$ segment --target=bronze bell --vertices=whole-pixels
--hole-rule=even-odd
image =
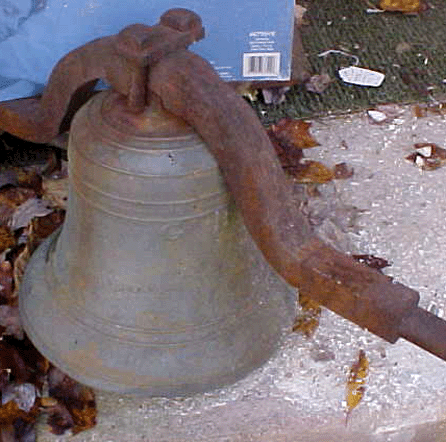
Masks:
[[[221,81],[209,63],[186,49],[192,42],[204,36],[199,16],[189,11],[174,8],[163,15],[156,26],[133,25],[112,36],[93,41],[67,55],[56,66],[41,98],[0,104],[0,128],[34,142],[46,142],[57,134],[70,106],[90,94],[98,77],[107,81],[115,91],[98,94],[78,112],[72,124],[69,149],[71,185],[68,216],[62,230],[48,239],[35,253],[28,265],[19,298],[22,317],[27,333],[42,353],[73,377],[90,385],[117,391],[164,395],[190,394],[237,380],[270,356],[290,322],[289,289],[271,269],[306,296],[394,344],[401,336],[446,360],[446,322],[418,306],[418,293],[323,243],[312,231],[290,186],[269,139],[251,108],[226,84]]]
[[[24,326],[31,339],[47,358],[79,381],[103,389],[165,396],[194,393],[234,381],[262,363],[272,354],[289,319],[283,295],[287,290],[282,283],[275,282],[276,296],[266,293],[273,275],[261,260],[224,185],[215,160],[193,129],[152,102],[143,114],[132,114],[126,110],[126,101],[116,92],[103,92],[91,99],[76,115],[71,127],[69,146],[70,190],[67,217],[62,230],[54,235],[32,256],[21,288],[20,307]]]

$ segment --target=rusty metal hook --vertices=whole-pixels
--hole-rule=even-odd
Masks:
[[[127,97],[127,104],[129,112],[141,112],[147,104],[150,93],[156,94],[165,108],[191,125],[206,142],[214,156],[243,216],[245,224],[266,259],[286,281],[321,304],[392,343],[403,337],[446,360],[446,322],[418,307],[419,296],[417,292],[398,283],[324,244],[312,231],[305,216],[301,212],[267,135],[254,112],[226,83],[222,82],[209,63],[186,49],[189,45],[205,35],[200,18],[192,12],[182,9],[166,11],[156,26],[132,25],[116,35],[95,40],[71,52],[56,65],[41,99],[28,99],[0,104],[0,128],[20,137],[36,142],[50,141],[57,134],[73,94],[82,86],[90,91],[98,78],[105,80],[118,92]]]

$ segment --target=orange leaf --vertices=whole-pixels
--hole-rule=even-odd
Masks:
[[[300,294],[299,297],[299,303],[302,309],[295,319],[292,329],[293,332],[298,332],[304,334],[308,338],[312,336],[319,325],[319,321],[322,310],[320,305],[307,296]]]
[[[291,147],[299,149],[314,147],[320,145],[312,136],[309,132],[311,125],[311,123],[299,120],[288,118],[282,118],[277,124],[270,127],[270,130],[277,140],[283,145],[285,145],[284,148]]]
[[[381,0],[379,5],[381,9],[389,11],[395,11],[408,13],[412,13],[419,12],[421,7],[420,0]]]
[[[311,160],[307,160],[301,164],[298,170],[293,175],[298,182],[305,183],[315,183],[322,184],[332,180],[335,176],[334,171],[328,168],[321,163]]]
[[[363,397],[365,392],[365,385],[369,369],[369,362],[363,350],[359,350],[358,359],[351,367],[347,381],[346,392],[346,413],[347,411],[346,419],[347,419],[352,410],[359,404]]]

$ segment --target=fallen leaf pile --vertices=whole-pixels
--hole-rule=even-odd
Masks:
[[[53,202],[62,201],[66,198],[55,198],[50,189],[54,186],[54,181],[60,182],[56,185],[62,189],[65,179],[55,180],[53,176],[43,176],[44,167],[26,167],[0,171],[0,391],[1,395],[0,414],[0,442],[15,441],[26,442],[35,440],[35,423],[42,413],[47,414],[50,431],[56,434],[62,434],[68,430],[75,433],[94,426],[96,418],[95,396],[92,390],[74,381],[54,367],[36,350],[22,329],[18,309],[18,289],[27,262],[40,243],[59,227],[63,222],[65,213],[64,209]],[[55,174],[65,175],[60,170]]]
[[[363,350],[359,350],[358,358],[356,362],[351,366],[347,380],[346,391],[346,423],[353,409],[357,407],[363,398],[365,391],[365,385],[369,370],[369,362]]]
[[[344,162],[331,169],[317,161],[304,159],[304,150],[310,148],[318,146],[319,144],[310,133],[311,123],[297,119],[283,118],[277,124],[270,126],[267,132],[274,147],[284,170],[294,178],[298,183],[313,184],[322,184],[335,179],[344,179],[353,176],[353,169],[349,168]]]

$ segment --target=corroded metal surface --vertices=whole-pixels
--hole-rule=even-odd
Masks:
[[[167,11],[160,19],[159,24],[152,26],[137,24],[129,26],[117,34],[92,41],[71,52],[59,61],[53,70],[41,99],[32,98],[2,103],[0,107],[0,129],[36,143],[48,142],[59,133],[59,127],[70,104],[72,97],[81,87],[85,89],[83,93],[88,95],[100,78],[112,86],[114,90],[128,97],[129,110],[142,113],[147,101],[146,85],[148,67],[158,62],[164,55],[187,47],[194,42],[204,37],[204,30],[198,15],[182,9]]]
[[[25,100],[3,104],[0,108],[0,128],[33,141],[46,142],[56,135],[73,93],[88,82],[88,90],[98,77],[106,80],[116,91],[126,96],[128,112],[140,113],[149,101],[151,93],[156,94],[165,108],[191,125],[205,141],[216,158],[227,185],[234,197],[249,231],[270,264],[289,283],[334,311],[391,342],[402,336],[444,359],[446,343],[445,322],[420,313],[417,293],[405,286],[393,283],[390,279],[326,245],[314,235],[293,194],[271,144],[257,117],[247,104],[226,84],[221,81],[209,63],[186,49],[192,42],[204,37],[199,17],[187,10],[171,10],[162,16],[159,24],[152,27],[137,24],[127,28],[117,35],[96,40],[72,52],[62,59],[55,68],[41,100]],[[422,334],[417,331],[421,327],[431,332]]]
[[[70,186],[66,220],[60,233],[41,246],[28,264],[19,297],[21,319],[27,334],[39,350],[58,367],[79,381],[101,389],[158,396],[185,395],[207,390],[236,381],[263,363],[273,354],[292,320],[293,304],[290,290],[261,258],[246,230],[219,172],[217,163],[203,141],[189,125],[160,108],[155,98],[142,114],[124,113],[125,97],[112,91],[99,93],[82,107],[73,120],[68,153]],[[264,289],[270,279],[277,280],[276,291],[268,297]]]

